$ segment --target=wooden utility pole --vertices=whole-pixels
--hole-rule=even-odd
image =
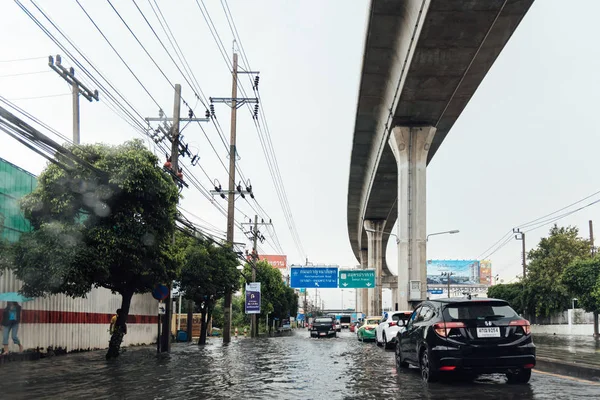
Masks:
[[[178,171],[179,143],[180,114],[181,102],[181,84],[175,84],[174,106],[173,113],[173,122],[171,128],[171,138],[172,142],[171,151],[171,160],[172,170],[176,175]],[[172,290],[172,282],[168,282],[169,294],[165,302],[165,311],[162,330],[161,345],[161,352],[169,352],[171,344],[171,331],[172,309],[172,298],[171,294]],[[173,245],[175,245],[175,233],[173,233]],[[191,335],[190,331],[187,335]]]
[[[99,100],[98,94],[98,90],[93,91],[89,89],[80,81],[75,76],[75,71],[73,67],[68,69],[63,66],[61,62],[61,55],[56,55],[56,63],[52,56],[49,56],[49,61],[48,65],[64,79],[67,83],[71,85],[72,91],[73,123],[73,144],[80,144],[80,122],[79,99],[79,94],[83,95],[88,101]]]

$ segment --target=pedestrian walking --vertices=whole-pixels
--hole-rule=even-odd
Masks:
[[[3,341],[3,353],[8,353],[9,338],[12,332],[12,337],[13,343],[19,346],[19,351],[22,352],[23,351],[23,347],[19,340],[17,335],[18,333],[19,324],[21,320],[21,306],[16,302],[10,301],[5,309],[4,308],[2,319]]]

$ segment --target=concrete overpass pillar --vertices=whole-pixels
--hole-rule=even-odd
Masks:
[[[412,309],[410,304],[427,299],[426,252],[426,171],[427,155],[436,129],[432,126],[421,127],[398,126],[393,128],[390,136],[389,143],[397,161],[398,169],[398,295],[399,309],[404,310]],[[411,289],[410,281],[420,282]]]
[[[376,281],[375,289],[367,289],[369,293],[369,315],[376,316],[382,315],[382,279],[383,257],[383,245],[382,241],[383,231],[385,221],[381,220],[364,220],[364,226],[368,239],[368,267],[375,269]]]
[[[358,305],[358,311],[368,315],[369,309],[369,289],[355,289],[359,292],[360,302]],[[362,269],[368,269],[368,249],[360,249],[360,260]]]
[[[399,306],[398,301],[398,287],[393,287],[391,288],[392,302],[391,307],[393,311],[397,311],[399,310],[398,307]]]

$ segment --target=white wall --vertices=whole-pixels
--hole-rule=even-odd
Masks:
[[[570,326],[566,324],[554,325],[532,325],[531,328],[533,334],[545,334],[568,335],[577,335],[592,336],[594,332],[593,324],[588,324],[572,325]]]

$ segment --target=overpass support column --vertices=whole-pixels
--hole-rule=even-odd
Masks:
[[[369,289],[356,289],[359,293],[360,302],[357,305],[357,311],[368,315],[369,309]],[[361,269],[367,269],[369,264],[368,263],[368,249],[360,249],[360,257]]]
[[[382,243],[383,230],[385,221],[381,220],[364,220],[364,226],[368,239],[368,267],[375,269],[376,280],[375,289],[367,289],[369,293],[369,315],[376,316],[382,315],[382,284],[383,250],[383,241]]]
[[[420,127],[398,126],[393,128],[390,136],[389,143],[397,161],[398,169],[398,290],[398,305],[401,310],[412,308],[410,304],[427,299],[426,252],[426,171],[427,155],[436,129],[430,126]],[[421,284],[413,284],[412,291],[410,281],[416,281]]]

